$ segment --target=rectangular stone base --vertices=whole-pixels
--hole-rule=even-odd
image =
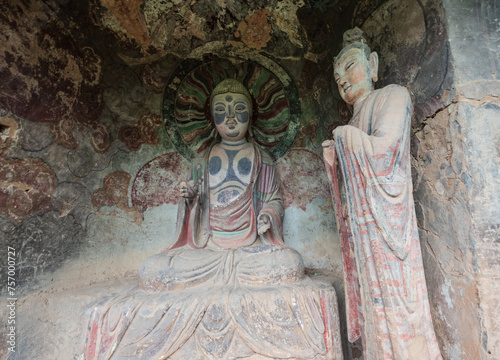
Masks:
[[[87,312],[89,322],[84,359],[234,359],[238,358],[253,359],[343,359],[337,301],[334,288],[330,284],[305,278],[302,282],[272,286],[243,286],[199,287],[182,291],[148,292],[138,289],[129,294],[102,301]]]

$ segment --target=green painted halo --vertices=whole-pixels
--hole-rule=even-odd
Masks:
[[[272,155],[275,160],[284,155],[294,142],[298,133],[300,118],[300,104],[297,90],[291,78],[281,67],[268,58],[263,58],[259,61],[228,58],[212,58],[206,61],[186,60],[179,65],[171,76],[164,91],[162,115],[168,136],[179,153],[189,160],[208,147],[215,138],[216,131],[212,124],[207,118],[205,107],[212,91],[218,83],[227,78],[233,78],[241,82],[249,91],[256,101],[258,114],[252,125],[254,140]]]

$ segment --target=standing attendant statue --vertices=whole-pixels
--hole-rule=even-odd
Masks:
[[[364,352],[364,358],[368,360],[394,359],[401,360],[407,359],[434,360],[441,358],[433,327],[429,305],[413,199],[409,148],[412,105],[409,91],[402,86],[390,85],[374,91],[374,83],[377,79],[378,67],[378,55],[367,46],[360,29],[356,28],[344,33],[344,46],[334,61],[334,75],[341,96],[347,104],[353,106],[353,115],[348,125],[337,127],[333,132],[334,139],[323,142],[325,162],[332,189],[342,242],[344,263],[349,341],[353,342],[361,336]],[[342,178],[337,177],[337,158]],[[342,190],[345,194],[344,205],[341,194]]]

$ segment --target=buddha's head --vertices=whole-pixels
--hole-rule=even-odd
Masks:
[[[366,41],[363,37],[363,32],[357,27],[347,31],[344,34],[343,48],[334,60],[334,77],[338,87],[341,96],[347,104],[353,105],[359,99],[373,90],[374,84],[378,79],[378,56],[376,52],[372,52],[366,43]]]
[[[238,141],[244,139],[248,131],[252,115],[252,99],[250,94],[243,84],[233,79],[226,79],[217,85],[212,92],[210,100],[210,109],[217,131],[223,140],[230,141]]]

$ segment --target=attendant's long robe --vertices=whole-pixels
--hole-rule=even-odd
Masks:
[[[365,359],[417,359],[424,360],[441,358],[433,327],[429,305],[414,207],[409,148],[412,104],[408,90],[401,86],[391,85],[382,89],[373,91],[355,103],[353,117],[348,125],[339,127],[334,130],[335,147],[325,148],[325,159],[337,155],[343,179],[347,210],[347,224],[341,213],[337,214],[340,228],[344,227],[343,246],[349,341],[362,337]],[[331,178],[337,175],[335,168],[330,168],[327,160]],[[341,200],[337,190],[337,201]]]

